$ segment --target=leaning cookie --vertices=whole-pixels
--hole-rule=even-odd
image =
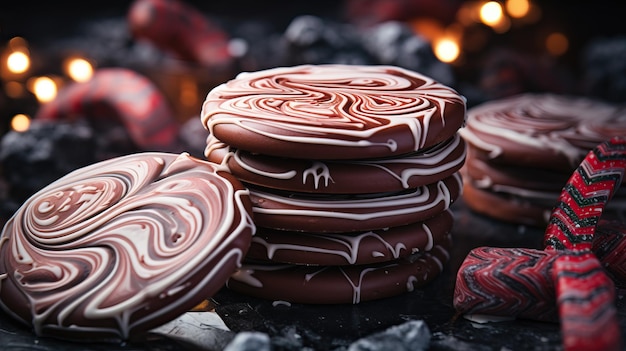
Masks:
[[[431,250],[415,254],[404,259],[367,265],[325,266],[307,266],[303,265],[246,263],[227,281],[226,286],[231,290],[265,299],[308,304],[353,304],[390,297],[413,291],[415,289],[426,285],[440,275],[449,259],[449,252],[451,245],[451,235],[447,235],[433,245]]]
[[[47,186],[27,200],[4,227],[0,240],[0,306],[9,315],[33,329],[36,335],[66,339],[115,341],[128,340],[178,316],[217,291],[240,264],[248,248],[255,229],[248,190],[233,176],[211,163],[182,154],[156,153],[140,153],[103,161],[74,171]]]
[[[459,172],[437,182],[400,192],[368,194],[349,194],[345,195],[329,194],[289,193],[247,185],[253,205],[255,223],[260,227],[282,230],[325,233],[339,233],[374,230],[404,225],[425,220],[439,214],[448,209],[452,203],[458,199],[462,191],[462,180]]]
[[[423,150],[395,157],[361,160],[316,160],[275,157],[234,149],[212,136],[208,136],[205,155],[209,161],[226,164],[234,175],[244,182],[275,189],[298,192],[309,192],[342,194],[353,193],[373,193],[392,192],[422,186],[450,176],[461,168],[465,161],[465,143],[457,133],[452,138]]]
[[[256,72],[241,73],[235,79],[217,86],[209,92],[202,108],[201,119],[212,136],[235,148],[272,156],[312,159],[364,159],[406,154],[430,147],[451,138],[464,123],[466,108],[465,99],[455,90],[418,73],[394,66],[335,65],[307,65],[274,68]]]
[[[435,242],[441,242],[445,236],[450,236],[453,222],[453,216],[449,209],[442,213],[424,221],[402,226],[387,228],[371,231],[352,233],[311,233],[275,230],[259,227],[247,254],[246,259],[284,263],[310,265],[359,265],[380,262],[387,262],[406,257],[412,254],[429,251],[433,248]]]

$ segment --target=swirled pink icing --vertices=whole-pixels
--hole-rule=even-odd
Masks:
[[[124,340],[178,316],[220,288],[229,276],[241,263],[255,229],[251,216],[249,193],[234,177],[211,163],[193,158],[186,154],[143,153],[116,158],[79,169],[54,182],[29,198],[4,227],[0,241],[0,304],[15,317],[33,328],[37,335],[76,339]]]
[[[505,156],[513,150],[521,148],[535,152],[541,156],[530,161],[535,163],[541,158],[546,158],[553,154],[561,158],[573,168],[577,166],[589,150],[613,136],[626,135],[626,108],[582,97],[551,94],[523,94],[503,99],[491,101],[468,109],[467,126],[459,131],[465,140],[471,145],[485,151],[493,159]]]
[[[351,194],[344,197],[334,194],[286,194],[249,186],[256,224],[263,227],[284,230],[332,233],[372,230],[397,226],[422,221],[450,208],[451,204],[460,196],[463,185],[461,175],[457,172],[447,178],[427,185],[401,192],[386,194]]]
[[[212,135],[240,149],[272,155],[305,158],[328,158],[339,159],[381,157],[415,151],[450,138],[465,121],[465,99],[454,90],[426,76],[402,68],[389,66],[329,65],[303,65],[291,67],[281,67],[255,72],[245,72],[210,91],[202,108],[201,119]]]
[[[426,285],[441,273],[450,257],[451,239],[450,235],[445,235],[435,242],[430,249],[419,253],[409,259],[404,259],[361,265],[316,266],[260,263],[245,263],[227,280],[227,287],[236,291],[266,299],[312,304],[358,303],[397,295],[412,291],[416,288]]]
[[[362,160],[311,160],[268,156],[234,149],[212,136],[207,137],[206,157],[211,161],[226,164],[232,173],[242,181],[276,189],[305,192],[334,193],[338,194],[353,193],[398,191],[424,185],[449,176],[461,168],[465,161],[465,143],[457,132],[452,138],[421,151],[401,156]]]

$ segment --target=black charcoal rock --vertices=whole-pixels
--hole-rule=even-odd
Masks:
[[[348,347],[348,351],[381,351],[385,350],[404,351],[412,351],[427,350],[429,346],[431,337],[431,333],[426,323],[422,320],[412,320],[399,325],[390,327],[383,331],[360,339],[354,342]]]
[[[243,332],[239,332],[234,338],[224,349],[224,351],[270,351],[271,349],[270,337],[267,334],[259,332],[251,332],[245,331]]]

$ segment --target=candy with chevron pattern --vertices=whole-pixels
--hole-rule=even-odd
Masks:
[[[591,249],[595,228],[606,204],[611,198],[614,192],[621,184],[626,166],[626,139],[616,137],[607,142],[601,144],[589,153],[570,178],[563,190],[556,206],[552,212],[545,234],[545,248],[581,250]]]
[[[595,233],[604,207],[621,184],[626,167],[626,139],[617,137],[599,145],[589,153],[568,181],[553,211],[544,236],[545,250],[523,249],[476,248],[468,255],[458,271],[454,295],[454,306],[460,313],[481,313],[549,320],[554,311],[555,297],[565,350],[620,350],[623,344],[615,304],[615,286],[592,249],[607,249],[607,244],[594,244],[596,237]],[[620,252],[613,256],[603,251],[601,256],[605,265],[618,264],[623,265]],[[612,242],[611,248],[622,248],[617,243],[624,242],[621,236]],[[543,306],[548,315],[538,310],[537,305]],[[528,262],[536,262],[530,270]]]
[[[621,334],[615,306],[615,289],[613,283],[603,269],[595,255],[588,251],[572,251],[568,250],[559,254],[555,262],[553,271],[555,275],[557,302],[561,326],[562,342],[565,350],[621,350]]]
[[[555,322],[558,318],[552,273],[552,267],[555,260],[558,256],[554,253],[541,250],[520,248],[508,248],[480,247],[470,251],[460,267],[455,286],[453,304],[456,310],[464,314],[485,314],[516,317]]]

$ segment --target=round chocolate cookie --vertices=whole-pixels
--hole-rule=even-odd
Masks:
[[[339,233],[374,230],[404,225],[425,220],[446,210],[460,195],[462,188],[462,181],[459,172],[437,182],[400,192],[367,194],[349,194],[345,195],[333,194],[290,193],[248,185],[253,204],[254,220],[259,227],[295,231],[325,233]]]
[[[392,261],[412,254],[431,250],[435,242],[440,242],[442,237],[450,234],[453,222],[453,214],[447,210],[442,213],[422,222],[418,222],[403,226],[387,228],[373,231],[343,234],[335,233],[330,234],[283,231],[259,227],[245,259],[283,263],[313,265],[357,265]]]
[[[589,150],[614,136],[626,135],[626,109],[599,101],[580,97],[544,93],[546,94],[524,94],[483,103],[468,110],[466,127],[459,130],[460,135],[469,143],[468,147],[475,148],[478,156],[493,162],[570,172],[578,166]]]
[[[231,172],[242,181],[260,186],[289,191],[344,194],[393,192],[425,185],[447,177],[459,170],[465,161],[465,143],[457,133],[450,139],[426,149],[406,155],[396,157],[362,160],[315,160],[277,157],[258,154],[235,149],[211,136],[207,140],[206,156],[209,161],[227,164]]]
[[[307,65],[274,68],[256,72],[241,73],[234,79],[218,86],[209,92],[202,109],[201,118],[212,136],[235,148],[261,154],[293,158],[318,159],[364,159],[406,154],[430,147],[451,138],[464,123],[466,110],[465,99],[452,89],[418,73],[392,66],[334,65]]]
[[[530,197],[530,192],[520,193],[517,195],[511,193],[505,194],[482,189],[473,184],[465,179],[463,187],[463,202],[474,211],[481,214],[504,221],[526,225],[537,226],[546,226],[557,197],[551,197],[553,194],[537,192],[533,193],[534,197]],[[537,196],[542,194],[544,197]]]
[[[561,172],[553,170],[514,165],[495,163],[484,160],[475,156],[475,149],[471,148],[468,152],[467,161],[464,165],[463,174],[472,184],[479,188],[496,192],[518,193],[519,194],[525,191],[549,193],[548,197],[554,202],[571,175],[571,171],[567,172]]]
[[[10,316],[32,328],[36,335],[77,340],[122,341],[141,334],[178,316],[219,290],[242,261],[255,230],[248,190],[236,178],[213,163],[193,158],[186,154],[154,153],[139,153],[103,161],[76,170],[50,184],[29,198],[6,224],[0,238],[0,306]]]
[[[385,298],[409,292],[430,282],[440,274],[449,259],[449,250],[451,246],[451,237],[447,234],[441,241],[435,242],[431,250],[415,254],[403,259],[366,265],[326,266],[316,266],[277,264],[264,264],[246,263],[227,281],[226,286],[234,291],[270,300],[280,300],[294,303],[317,304],[357,304],[361,302]]]

